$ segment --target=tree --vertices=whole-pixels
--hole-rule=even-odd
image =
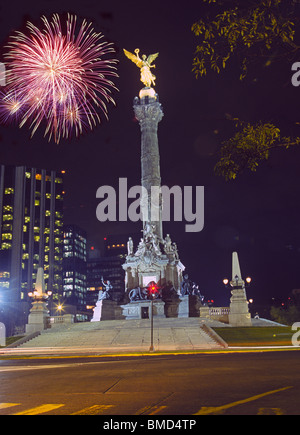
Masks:
[[[298,308],[294,305],[290,305],[287,309],[283,309],[282,307],[276,307],[272,306],[270,312],[271,316],[276,322],[287,325],[291,325],[294,323],[299,321],[300,312]]]
[[[220,152],[220,157],[215,167],[215,174],[225,177],[226,181],[234,179],[245,169],[255,172],[258,167],[260,162],[269,159],[270,151],[275,148],[282,148],[287,149],[293,146],[300,144],[300,138],[281,137],[280,129],[270,123],[264,124],[260,122],[254,125],[238,121],[239,129],[235,136],[223,142]]]
[[[249,64],[267,58],[269,63],[284,56],[297,52],[300,48],[294,41],[295,29],[294,31],[295,22],[299,20],[294,16],[296,4],[295,0],[208,0],[202,0],[203,3],[213,4],[211,10],[205,19],[202,18],[192,25],[192,30],[198,41],[193,62],[193,71],[197,77],[206,75],[208,68],[218,73],[227,67],[228,62],[236,57],[240,63],[240,79],[242,80],[246,77]]]
[[[284,57],[294,56],[299,53],[300,47],[294,41],[295,32],[294,28],[299,19],[295,17],[296,0],[205,0],[201,2],[210,4],[209,11],[206,17],[193,24],[192,29],[198,41],[193,62],[193,71],[197,79],[208,74],[208,70],[212,70],[218,74],[227,67],[229,62],[237,58],[240,68],[240,80],[245,80],[250,65],[255,65],[259,62],[267,66]],[[227,180],[235,179],[245,168],[255,172],[260,162],[268,159],[272,149],[277,148],[287,149],[292,146],[300,145],[300,138],[283,137],[279,128],[273,124],[259,122],[252,124],[235,119],[238,131],[233,137],[222,143],[219,160],[215,167],[215,173],[222,176]]]

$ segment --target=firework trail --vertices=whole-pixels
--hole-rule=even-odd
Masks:
[[[115,53],[112,45],[103,40],[103,34],[95,32],[91,25],[84,20],[76,33],[77,21],[75,16],[69,14],[64,30],[59,17],[56,13],[49,22],[46,17],[41,17],[45,28],[41,30],[29,22],[27,23],[28,35],[18,32],[10,38],[8,45],[8,51],[5,55],[7,75],[7,84],[4,95],[0,96],[0,117],[2,121],[7,122],[14,120],[18,121],[20,127],[28,124],[34,134],[42,122],[46,122],[45,135],[49,135],[49,140],[53,137],[57,143],[63,138],[68,138],[73,134],[80,135],[85,129],[91,129],[101,122],[100,113],[104,114],[107,119],[107,103],[115,103],[110,92],[116,88],[110,78],[117,77],[116,66],[117,61],[113,58],[103,59],[103,57]]]

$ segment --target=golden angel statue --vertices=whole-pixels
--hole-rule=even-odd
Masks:
[[[135,55],[127,50],[123,49],[124,52],[126,56],[140,68],[141,76],[140,81],[147,87],[155,86],[155,82],[156,78],[151,72],[151,68],[155,68],[155,65],[151,65],[154,60],[158,57],[159,53],[152,54],[147,57],[146,55],[142,55],[142,60],[139,55],[140,49],[134,49]]]

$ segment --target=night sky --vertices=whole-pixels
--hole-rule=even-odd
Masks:
[[[134,117],[132,102],[142,86],[137,67],[124,57],[122,48],[132,51],[138,47],[148,55],[159,51],[155,73],[157,77],[156,89],[164,110],[164,119],[159,125],[159,137],[162,184],[186,186],[205,186],[205,229],[199,233],[185,233],[185,222],[164,224],[164,233],[170,233],[172,240],[177,242],[180,258],[191,278],[198,283],[207,298],[213,298],[218,306],[229,305],[229,291],[224,289],[222,278],[231,277],[231,253],[238,250],[243,277],[249,275],[254,279],[247,296],[259,301],[273,297],[287,297],[292,290],[300,287],[299,267],[300,263],[299,203],[300,194],[299,171],[300,149],[280,150],[274,152],[269,160],[261,165],[256,173],[245,173],[232,183],[214,175],[213,170],[222,141],[234,134],[234,125],[228,118],[235,117],[252,122],[260,121],[272,122],[281,128],[283,136],[300,135],[299,117],[300,111],[299,97],[300,89],[291,85],[291,64],[299,59],[290,59],[268,68],[258,65],[243,83],[239,81],[239,69],[233,64],[221,77],[212,73],[205,78],[196,79],[191,71],[194,50],[197,42],[191,31],[191,26],[206,11],[199,1],[175,2],[167,0],[147,2],[112,0],[60,1],[28,0],[16,6],[15,2],[3,2],[0,8],[0,42],[3,47],[13,30],[23,30],[27,19],[40,26],[39,16],[70,12],[92,21],[95,29],[104,33],[106,39],[114,43],[119,61],[117,85],[119,92],[115,93],[116,107],[109,105],[109,122],[105,121],[93,131],[70,141],[61,140],[59,146],[43,138],[43,130],[31,139],[27,127],[0,126],[0,163],[5,164],[22,164],[33,167],[66,169],[65,186],[65,223],[79,225],[87,231],[89,247],[94,246],[103,252],[103,238],[109,234],[121,234],[140,231],[142,223],[99,223],[96,218],[96,189],[103,185],[117,186],[120,177],[127,177],[129,186],[140,184],[140,128]]]

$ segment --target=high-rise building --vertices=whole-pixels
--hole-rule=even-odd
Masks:
[[[65,306],[73,306],[73,314],[75,314],[78,321],[83,320],[87,320],[86,312],[87,274],[87,254],[86,250],[87,240],[87,236],[85,231],[75,225],[64,225],[63,230],[64,237],[63,244],[63,297]]]
[[[38,267],[44,267],[46,288],[57,295],[62,293],[62,238],[63,216],[63,177],[64,171],[59,172],[52,170],[39,169],[22,166],[8,166],[0,165],[0,292],[8,305],[28,301],[28,294],[34,287]],[[19,324],[21,321],[20,316],[18,316]]]
[[[136,246],[139,242],[142,235],[141,231],[140,233],[127,234],[107,235],[104,239],[104,253],[105,257],[111,257],[122,256],[125,258],[128,252],[127,243],[131,236]]]
[[[89,257],[87,263],[87,305],[90,311],[96,304],[98,297],[99,291],[103,290],[102,276],[104,281],[109,280],[112,285],[111,297],[114,301],[119,302],[123,300],[125,293],[125,274],[122,266],[127,256],[128,252],[127,243],[130,237],[131,237],[136,247],[141,237],[141,232],[139,233],[108,235],[104,237],[104,255],[100,257],[100,251],[94,250],[94,246],[89,253]]]
[[[91,307],[95,306],[98,298],[99,291],[103,289],[102,277],[105,282],[109,280],[113,287],[111,294],[112,299],[118,302],[124,297],[124,290],[125,286],[124,281],[124,273],[122,266],[124,260],[123,256],[90,258],[88,261],[87,266],[87,272],[88,306]]]

